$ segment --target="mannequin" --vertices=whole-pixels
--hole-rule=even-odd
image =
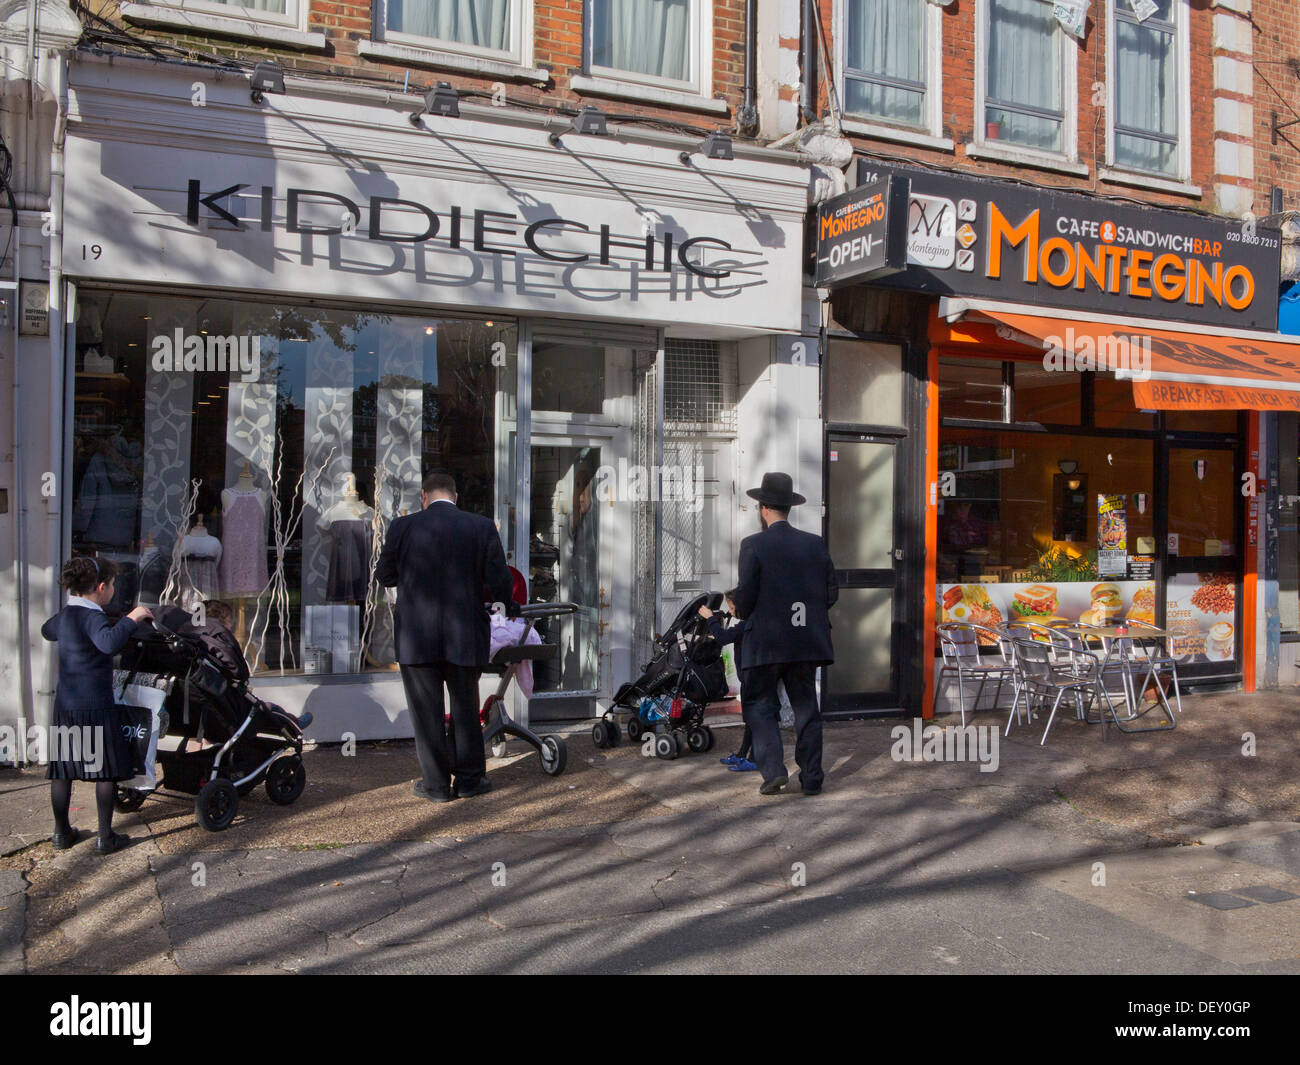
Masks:
[[[222,491],[223,527],[225,550],[219,573],[222,588],[226,597],[237,599],[235,634],[242,643],[246,636],[246,599],[260,595],[268,583],[266,526],[267,496],[255,483],[250,463],[245,461],[235,486]]]
[[[190,611],[198,601],[219,598],[220,592],[218,565],[223,553],[222,543],[208,532],[202,515],[199,515],[191,529],[182,542],[182,555],[185,563],[181,605]]]
[[[329,538],[331,546],[326,596],[328,602],[362,602],[366,597],[370,564],[373,509],[362,500],[356,488],[355,475],[348,473],[342,498],[324,512],[318,522],[318,529]]]

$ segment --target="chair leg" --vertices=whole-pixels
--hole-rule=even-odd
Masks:
[[[959,705],[961,713],[962,726],[965,727],[965,719],[966,713],[965,709],[964,686],[962,673],[959,666],[958,671],[958,683]]]
[[[1065,688],[1058,691],[1042,738],[1040,741],[1040,746],[1045,744],[1045,741],[1049,732],[1061,700],[1065,692]]]
[[[1017,688],[1013,701],[1013,705],[1010,712],[1004,736],[1009,735],[1013,717],[1018,725],[1020,721],[1019,706],[1020,692]]]

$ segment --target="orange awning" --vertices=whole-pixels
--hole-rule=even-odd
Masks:
[[[1116,377],[1132,380],[1136,407],[1143,409],[1178,410],[1219,409],[1275,411],[1300,411],[1300,343],[1279,339],[1277,334],[1261,336],[1189,326],[1192,331],[1159,327],[1149,322],[1102,320],[1098,315],[1049,317],[1002,310],[993,306],[980,305],[969,308],[1012,331],[1009,338],[1044,347],[1045,366],[1070,371],[1116,371]]]

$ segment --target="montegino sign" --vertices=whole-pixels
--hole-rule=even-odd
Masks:
[[[980,296],[1012,302],[1275,331],[1280,260],[1280,234],[1189,212],[1161,210],[981,179],[902,168],[887,168],[859,161],[859,179],[874,181],[898,173],[911,179],[907,226],[907,268],[880,283],[948,295]]]
[[[817,207],[817,251],[816,284],[820,287],[831,287],[896,272],[906,265],[906,212],[908,200],[908,186],[905,178],[886,178],[825,201]]]

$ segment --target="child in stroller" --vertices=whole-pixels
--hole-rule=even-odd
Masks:
[[[700,606],[699,613],[706,621],[709,633],[717,640],[720,646],[732,646],[737,670],[740,670],[743,637],[745,629],[744,622],[735,618],[734,588],[724,593],[728,612],[713,611],[709,606]],[[757,771],[758,767],[749,757],[752,752],[752,737],[749,725],[745,723],[740,748],[719,761],[730,770],[736,772]],[[737,621],[735,625],[724,626],[728,614]]]
[[[277,805],[290,805],[300,797],[307,781],[302,759],[303,735],[312,718],[308,712],[296,718],[280,707],[256,697],[248,687],[249,671],[235,636],[219,621],[220,607],[201,625],[180,607],[166,606],[155,609],[152,631],[143,625],[123,651],[121,666],[126,673],[125,684],[141,683],[167,691],[164,707],[171,729],[159,742],[157,755],[166,789],[196,796],[196,821],[211,832],[225,830],[236,817],[239,798],[264,781],[268,797]],[[118,787],[117,808],[126,811],[139,809],[150,791]]]
[[[722,595],[707,592],[695,597],[684,606],[667,630],[655,639],[653,656],[638,679],[623,684],[616,693],[610,707],[593,728],[593,739],[598,749],[616,746],[621,734],[619,714],[631,715],[626,725],[629,738],[637,743],[647,731],[655,732],[655,754],[662,759],[676,759],[684,748],[698,754],[710,750],[715,743],[714,731],[704,724],[705,709],[711,701],[725,697],[728,691],[719,642],[709,633],[706,620],[698,613],[702,605],[714,610],[721,606]]]

